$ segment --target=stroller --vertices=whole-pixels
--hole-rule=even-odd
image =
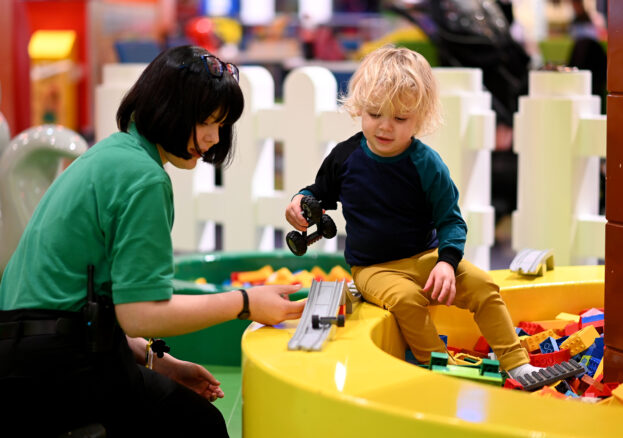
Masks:
[[[502,5],[493,0],[422,0],[420,1],[395,1],[389,5],[388,9],[402,16],[422,29],[437,48],[440,65],[454,67],[469,67],[480,68],[483,73],[483,83],[492,96],[492,105],[497,117],[497,122],[512,126],[513,116],[517,109],[519,96],[527,94],[530,57],[521,45],[511,37],[509,21],[513,19],[511,9],[504,10]]]
[[[513,117],[518,108],[519,97],[528,93],[528,80],[531,59],[522,46],[514,40],[510,32],[510,22],[512,22],[512,8],[505,9],[505,5],[494,0],[407,0],[393,2],[388,9],[402,16],[422,29],[436,47],[440,65],[451,67],[470,67],[482,69],[484,87],[491,93],[493,109],[495,113],[499,131],[508,133],[513,125]],[[515,211],[517,200],[517,156],[510,150],[497,150],[492,152],[491,175],[491,201],[495,210],[496,222]]]

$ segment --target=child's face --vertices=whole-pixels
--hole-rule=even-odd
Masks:
[[[192,157],[187,160],[183,159],[160,148],[161,158],[163,158],[163,164],[169,162],[174,166],[181,169],[193,169],[202,155],[219,142],[219,128],[223,125],[213,117],[215,116],[211,116],[202,123],[196,124],[195,129],[197,141],[196,147],[192,133],[187,143],[187,150]]]
[[[417,121],[415,111],[400,113],[393,113],[388,104],[381,109],[370,107],[363,108],[362,116],[362,130],[367,140],[368,147],[376,154],[380,156],[389,157],[398,155],[406,150],[411,143],[411,139],[415,131]]]

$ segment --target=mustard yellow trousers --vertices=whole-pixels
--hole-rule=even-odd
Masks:
[[[445,344],[440,338],[428,310],[428,306],[440,304],[430,297],[432,290],[426,293],[422,290],[438,258],[437,250],[430,250],[412,257],[369,266],[353,266],[351,270],[355,284],[365,300],[388,310],[393,313],[408,345],[418,361],[425,363],[429,361],[431,352],[446,352]],[[492,280],[488,274],[466,260],[462,260],[459,264],[456,273],[456,295],[453,305],[471,312],[477,325],[499,360],[501,369],[508,370],[529,362],[529,354],[520,344],[507,308],[500,295],[499,288]]]

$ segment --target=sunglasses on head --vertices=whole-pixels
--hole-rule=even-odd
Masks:
[[[224,72],[226,71],[233,76],[236,81],[239,82],[239,70],[237,66],[231,63],[225,63],[215,56],[210,54],[206,55],[202,55],[201,58],[208,72],[214,77],[221,78]]]

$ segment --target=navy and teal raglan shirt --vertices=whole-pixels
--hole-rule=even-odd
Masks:
[[[299,192],[312,195],[319,200],[324,209],[336,209],[338,200],[341,204],[346,224],[345,260],[350,266],[366,266],[409,257],[433,248],[439,248],[439,261],[446,261],[456,268],[463,255],[467,229],[458,205],[459,193],[449,174],[449,170],[438,153],[417,139],[413,139],[411,145],[401,154],[391,157],[377,156],[369,148],[362,132],[336,145],[321,165],[314,183]]]
[[[116,133],[96,144],[76,160],[56,179],[43,196],[27,226],[15,251],[4,272],[0,286],[0,311],[26,308],[77,311],[85,304],[87,283],[87,265],[93,264],[96,292],[111,294],[115,304],[169,299],[172,295],[173,259],[172,243],[170,233],[173,222],[173,198],[171,181],[164,169],[156,146],[140,135],[132,123],[128,133]]]

